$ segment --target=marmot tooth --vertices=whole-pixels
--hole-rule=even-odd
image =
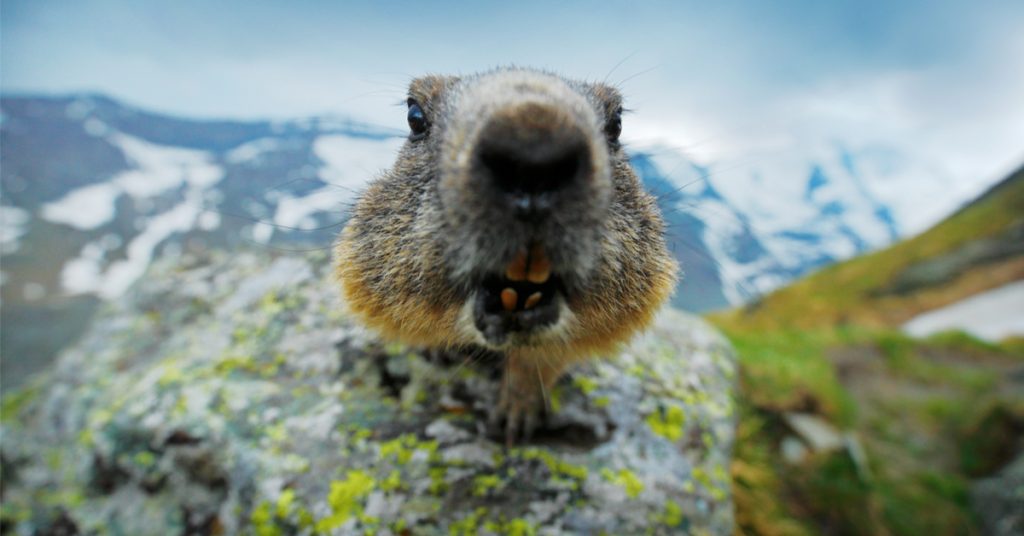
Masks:
[[[527,278],[527,255],[525,251],[519,253],[507,267],[505,276],[508,280],[516,282],[522,281]]]
[[[505,310],[510,312],[516,309],[518,298],[517,292],[512,288],[505,288],[501,293],[501,299],[503,307]]]
[[[530,309],[536,305],[540,301],[542,294],[539,290],[530,295],[526,300],[524,305],[524,309]]]
[[[551,271],[551,264],[544,252],[543,248],[538,245],[534,245],[531,249],[530,254],[530,263],[527,278],[531,283],[537,284],[541,284],[545,282],[549,279]]]

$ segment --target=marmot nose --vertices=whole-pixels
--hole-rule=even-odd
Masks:
[[[514,111],[495,115],[482,132],[475,151],[479,170],[486,175],[497,194],[505,200],[516,216],[524,219],[541,217],[556,207],[559,197],[569,195],[582,183],[592,168],[589,148],[583,130],[566,118],[558,109],[531,105],[517,107]]]

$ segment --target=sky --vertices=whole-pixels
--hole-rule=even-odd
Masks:
[[[5,0],[0,5],[0,88],[6,93],[100,92],[150,110],[196,117],[281,119],[323,114],[342,115],[384,126],[405,128],[402,104],[408,80],[423,73],[469,73],[509,64],[547,68],[572,77],[606,81],[620,86],[633,113],[626,118],[623,139],[636,145],[674,147],[707,166],[774,158],[800,159],[813,148],[837,144],[855,153],[895,149],[953,187],[976,191],[1024,163],[1024,1],[879,0],[738,2],[729,0],[658,2],[344,2],[178,1],[174,2]]]

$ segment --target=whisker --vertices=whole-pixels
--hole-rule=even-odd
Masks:
[[[206,208],[202,208],[202,212],[208,212],[251,222],[257,224],[266,225],[278,229],[297,232],[314,232],[326,230],[342,226],[348,221],[345,220],[330,224],[317,227],[306,228],[284,225],[246,215],[234,213],[217,209]]]
[[[608,78],[621,66],[627,61],[636,55],[639,52],[635,50],[622,59],[613,66],[604,77],[602,80],[602,83],[607,83]]]
[[[287,253],[307,253],[319,251],[323,251],[331,249],[333,245],[304,249],[299,249],[285,248],[278,246],[274,246],[269,244],[261,243],[257,241],[243,237],[239,237],[242,241],[278,252]]]
[[[545,409],[550,410],[551,408],[546,386],[544,385],[544,381],[543,376],[540,369],[540,364],[535,360],[534,362],[537,374],[539,384]]]
[[[653,71],[662,67],[660,64],[655,66],[639,72],[632,75],[618,82],[615,86],[617,87],[621,87],[627,82],[633,79]]]

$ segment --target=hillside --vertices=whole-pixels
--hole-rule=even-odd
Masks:
[[[1024,529],[1024,498],[1012,491],[1021,487],[1024,464],[1024,340],[1017,338],[992,344],[958,332],[941,333],[922,339],[909,337],[899,328],[915,316],[1024,278],[1024,168],[930,230],[887,249],[826,268],[751,305],[710,316],[735,344],[740,357],[740,422],[732,474],[740,531],[749,534],[1015,534]],[[814,434],[800,426],[811,421]]]
[[[745,307],[719,317],[721,321],[758,329],[775,328],[816,328],[848,324],[869,327],[892,327],[900,325],[921,312],[937,308],[990,289],[1024,278],[1024,168],[1021,168],[980,197],[928,231],[884,250],[829,267]]]

